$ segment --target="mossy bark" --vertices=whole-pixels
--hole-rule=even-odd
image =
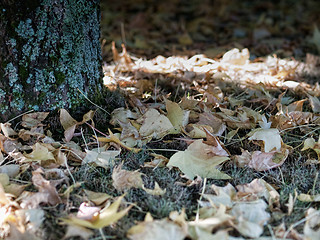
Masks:
[[[0,120],[4,121],[13,115],[30,109],[45,111],[61,108],[71,108],[81,105],[84,98],[78,89],[86,95],[96,95],[102,88],[101,52],[99,40],[100,34],[99,24],[100,20],[99,0],[2,0],[0,4]]]

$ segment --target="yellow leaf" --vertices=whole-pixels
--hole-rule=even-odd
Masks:
[[[149,194],[156,196],[160,196],[164,194],[165,194],[166,190],[167,189],[161,189],[158,183],[156,181],[155,184],[153,191],[152,189],[149,189],[145,188],[144,184],[142,187],[142,189],[145,191]]]
[[[68,224],[72,224],[89,228],[94,229],[100,229],[110,225],[116,222],[124,216],[125,216],[132,206],[130,206],[127,208],[118,212],[119,207],[124,196],[120,196],[114,203],[107,207],[101,210],[96,220],[94,221],[89,221],[81,219],[78,218],[74,216],[70,216],[69,218],[62,218],[61,220],[66,223]]]
[[[122,147],[130,151],[132,151],[136,153],[140,151],[142,149],[128,147],[128,146],[123,143],[116,135],[112,133],[110,129],[108,129],[109,133],[109,137],[98,137],[97,140],[101,142],[113,142],[118,144]]]
[[[42,161],[55,160],[53,153],[49,151],[49,149],[43,145],[39,143],[36,143],[36,144],[32,146],[33,151],[29,154],[24,154],[24,155],[27,159],[27,161]]]
[[[84,190],[89,200],[95,204],[97,206],[98,206],[105,202],[109,199],[112,198],[111,196],[105,193],[98,192],[94,192],[89,190]]]

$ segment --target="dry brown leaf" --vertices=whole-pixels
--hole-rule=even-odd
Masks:
[[[9,137],[17,135],[17,133],[11,128],[11,124],[9,123],[0,123],[0,126],[2,131],[5,136],[9,138]]]
[[[99,212],[101,209],[100,207],[90,206],[90,204],[84,202],[80,204],[76,217],[79,219],[85,220],[88,221],[93,222],[97,220],[98,220],[99,216]]]
[[[181,129],[187,125],[189,119],[189,115],[190,111],[186,111],[182,110],[178,103],[173,102],[169,100],[166,100],[166,103],[167,117],[170,121],[173,126],[173,129],[171,130],[170,131],[171,134],[175,134],[180,133]]]
[[[263,228],[267,223],[270,217],[270,214],[266,212],[267,204],[263,200],[259,199],[251,202],[240,202],[235,204],[232,209],[230,213],[235,217],[235,227],[243,236],[253,238],[258,238],[263,232]]]
[[[263,197],[268,201],[269,205],[269,207],[274,208],[274,207],[279,208],[280,208],[280,195],[272,186],[262,179],[254,179],[253,181],[248,184],[238,185],[236,186],[239,195],[249,194],[253,194],[259,197]]]
[[[83,159],[82,164],[94,163],[99,166],[107,168],[112,164],[116,157],[120,154],[121,150],[107,150],[106,152],[104,147],[90,150],[86,150],[86,157]]]
[[[24,190],[26,186],[27,185],[22,185],[11,183],[10,183],[8,175],[4,173],[0,173],[0,182],[3,187],[5,192],[11,194],[16,197],[20,196],[20,195]]]
[[[101,205],[107,201],[107,200],[112,198],[112,196],[108,195],[109,194],[99,192],[95,192],[88,190],[85,189],[84,191],[89,200],[95,204],[97,206]]]
[[[5,239],[10,240],[38,240],[42,239],[38,237],[33,233],[29,232],[28,230],[20,231],[14,224],[10,224],[10,235]]]
[[[139,132],[142,137],[159,139],[163,137],[169,133],[174,127],[168,118],[162,114],[160,114],[157,110],[153,109],[149,109],[142,117],[137,120],[138,123],[142,124],[140,130],[139,128]]]
[[[282,151],[275,151],[267,152],[255,151],[251,153],[246,150],[241,149],[243,155],[239,155],[233,156],[233,158],[238,166],[243,167],[249,167],[254,169],[258,171],[264,171],[281,166],[287,158],[289,153],[289,149],[282,149]]]
[[[45,164],[49,163],[54,162],[56,161],[54,156],[52,152],[55,149],[49,145],[42,144],[40,143],[36,143],[36,144],[32,146],[32,152],[28,154],[24,154],[24,155],[26,158],[25,162],[31,162],[35,161],[36,162],[40,162],[41,164]]]
[[[40,127],[44,125],[41,123],[49,114],[49,112],[36,112],[34,113],[24,114],[22,117],[22,126],[30,129],[36,127]]]
[[[143,181],[141,177],[143,174],[137,171],[131,171],[123,170],[122,168],[122,164],[120,164],[113,169],[112,178],[113,182],[113,186],[119,191],[123,191],[127,190],[131,188],[142,188],[143,186]]]
[[[23,192],[26,194],[24,195],[22,204],[23,208],[37,208],[38,205],[43,202],[43,203],[47,203],[51,205],[55,205],[61,202],[61,200],[57,191],[54,184],[52,182],[45,179],[42,177],[43,172],[39,167],[37,170],[32,172],[32,181],[35,186],[38,190],[39,192],[35,193],[31,193]]]
[[[92,120],[94,113],[95,112],[91,110],[83,116],[83,118],[81,122],[78,122],[74,119],[71,116],[65,109],[60,109],[60,122],[64,129],[65,130],[64,135],[67,142],[69,142],[72,138],[74,134],[74,132],[77,126],[82,124],[90,120]]]

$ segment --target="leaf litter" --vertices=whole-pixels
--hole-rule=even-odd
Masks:
[[[104,80],[106,87],[112,90],[120,88],[126,99],[126,107],[113,109],[104,133],[95,123],[102,113],[93,109],[83,115],[81,121],[75,120],[67,110],[61,109],[59,114],[61,139],[57,140],[45,122],[49,112],[37,112],[25,114],[21,117],[21,124],[13,128],[10,123],[1,123],[0,148],[0,238],[13,239],[52,239],[76,237],[89,239],[96,236],[133,239],[269,239],[319,239],[319,219],[318,203],[320,199],[318,171],[319,167],[319,106],[320,88],[318,83],[306,83],[302,74],[316,68],[315,58],[310,56],[305,63],[292,59],[280,59],[276,55],[254,59],[249,49],[239,46],[226,48],[217,53],[193,54],[189,57],[175,56],[168,57],[160,56],[147,60],[131,56],[123,44],[122,53],[118,53],[116,43],[112,43],[113,63],[104,66]],[[201,23],[193,22],[177,40],[183,46],[193,46],[194,30]],[[253,40],[264,42],[275,30],[261,26],[253,31]],[[133,46],[143,50],[153,44],[156,50],[157,42],[150,43],[141,36],[135,39]],[[61,236],[48,237],[48,224],[62,231]],[[313,38],[309,41],[318,48],[318,28],[314,27]],[[139,26],[146,16],[141,15],[133,24],[133,28]],[[234,36],[246,34],[241,27],[236,29]],[[297,169],[305,168],[304,176],[299,175]]]

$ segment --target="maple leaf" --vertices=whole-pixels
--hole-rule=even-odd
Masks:
[[[188,178],[192,179],[198,175],[203,178],[226,179],[231,179],[228,175],[218,170],[217,167],[222,163],[229,160],[228,153],[222,148],[220,144],[217,144],[217,146],[214,146],[203,143],[203,140],[199,139],[190,144],[188,148],[184,151],[180,151],[174,154],[170,159],[167,165],[168,166],[178,167]]]
[[[149,109],[142,117],[137,120],[137,122],[142,124],[139,130],[139,132],[142,137],[159,139],[163,137],[168,134],[170,130],[174,129],[174,127],[168,118],[164,115],[159,113],[157,110],[153,109]]]
[[[61,220],[66,223],[69,224],[76,225],[93,229],[101,229],[104,227],[111,225],[111,224],[116,222],[124,216],[125,216],[132,206],[130,206],[124,210],[118,211],[120,205],[123,198],[123,196],[121,196],[113,203],[109,206],[106,207],[97,213],[95,220],[91,221],[87,220],[84,220],[74,216],[70,216],[67,218],[62,218]]]

